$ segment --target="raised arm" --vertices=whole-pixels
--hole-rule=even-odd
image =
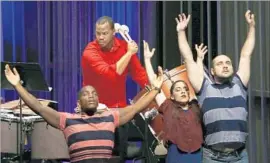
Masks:
[[[195,46],[195,47],[197,54],[197,60],[196,62],[199,68],[199,69],[203,69],[204,65],[203,64],[204,57],[208,50],[206,45],[205,47],[203,43],[201,43],[199,47],[196,43]]]
[[[250,10],[249,10],[245,13],[245,17],[247,22],[249,26],[248,34],[245,42],[241,50],[239,65],[239,67],[237,73],[241,80],[243,84],[247,87],[249,81],[250,75],[250,68],[251,56],[253,52],[255,45],[255,18],[253,13],[252,15]]]
[[[159,92],[161,88],[163,81],[163,72],[161,67],[158,68],[159,73],[158,77],[156,77],[153,81],[152,90],[145,95],[144,98],[141,98],[133,104],[121,109],[119,109],[120,117],[120,125],[124,124],[131,120],[134,116],[135,114],[140,112],[146,108],[152,101]]]
[[[6,65],[5,68],[5,75],[7,79],[14,87],[19,94],[19,95],[21,98],[30,109],[37,113],[42,117],[51,125],[56,128],[59,128],[60,118],[60,116],[58,112],[51,108],[47,106],[43,106],[36,98],[27,91],[24,88],[20,83],[20,77],[16,69],[17,68],[13,68],[13,73],[12,71],[9,66],[10,65]]]
[[[177,28],[178,38],[178,43],[180,52],[184,59],[186,65],[188,77],[190,82],[193,87],[195,91],[195,92],[199,92],[201,88],[203,80],[203,69],[199,68],[195,61],[194,61],[192,52],[190,47],[187,41],[185,30],[187,26],[190,19],[190,15],[186,18],[185,14],[179,14],[179,19],[177,18],[175,18],[177,25],[176,30]]]
[[[154,79],[155,81],[156,75],[154,71],[151,63],[151,59],[154,54],[155,50],[155,48],[153,48],[150,52],[148,43],[144,40],[143,43],[144,41],[144,58],[145,66],[148,78],[149,81],[152,86]],[[162,92],[158,94],[155,98],[158,105],[159,107],[166,99],[166,98],[163,92],[161,91]]]
[[[133,42],[129,42],[128,45],[128,49],[127,53],[123,56],[121,58],[116,64],[116,71],[120,76],[123,73],[129,63],[130,60],[132,56],[138,52],[138,46],[135,41],[131,41]]]

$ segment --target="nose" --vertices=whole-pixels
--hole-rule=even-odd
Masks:
[[[228,68],[228,65],[224,65],[223,68],[226,69]]]
[[[181,91],[181,95],[184,95],[186,92],[187,91],[183,90]]]
[[[104,40],[104,36],[103,35],[99,35],[99,40]]]
[[[90,99],[94,97],[93,94],[89,94],[88,97]]]

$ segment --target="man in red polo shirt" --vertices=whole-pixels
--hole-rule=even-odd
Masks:
[[[148,82],[148,81],[145,69],[142,66],[136,54],[138,50],[137,44],[133,41],[130,43],[128,43],[115,37],[114,22],[110,17],[105,16],[98,19],[96,23],[96,39],[88,44],[84,50],[81,62],[82,66],[83,78],[83,86],[88,85],[94,86],[99,94],[100,102],[106,104],[110,108],[118,108],[127,106],[126,99],[126,79],[128,74],[130,74],[133,80],[137,83],[143,88]]]
[[[137,83],[143,88],[148,84],[148,80],[147,75],[145,70],[142,66],[136,54],[138,50],[137,44],[133,41],[128,43],[115,37],[114,22],[110,17],[105,16],[98,19],[96,23],[96,40],[89,43],[86,47],[83,52],[81,63],[82,67],[83,79],[83,86],[87,85],[91,85],[96,88],[101,103],[106,104],[110,108],[121,108],[127,106],[126,99],[126,85],[127,75],[130,74],[133,80]],[[118,151],[123,162],[124,158],[126,154],[127,145],[127,141],[128,123],[118,128],[116,132],[116,146],[118,147]]]

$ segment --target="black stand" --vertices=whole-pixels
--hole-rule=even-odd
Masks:
[[[148,126],[150,118],[149,120],[149,118],[145,118],[144,129],[144,136],[146,140],[145,143],[145,154],[144,154],[146,158],[146,163],[150,163],[149,158],[150,157],[149,152],[150,148],[149,150],[148,137],[148,131],[149,133],[148,129],[149,130]]]
[[[143,133],[145,141],[144,142],[144,156],[141,158],[144,158],[146,162],[147,163],[154,163],[158,162],[158,158],[157,158],[154,153],[155,148],[158,144],[158,140],[155,137],[150,130],[149,126],[148,128],[149,123],[151,120],[147,118],[146,118],[140,113],[135,115],[134,119],[136,126],[138,126],[141,132]],[[139,157],[138,159],[140,159]]]
[[[1,62],[1,77],[2,75],[1,82],[1,89],[14,90],[14,87],[6,80],[4,69],[5,71],[5,65],[7,64],[10,66],[11,70],[15,67],[17,70],[20,76],[22,86],[29,91],[49,91],[48,85],[47,84],[43,76],[43,74],[40,67],[38,63],[32,63],[12,62]],[[20,137],[19,141],[20,146],[19,151],[20,159],[20,163],[22,163],[23,159],[22,155],[24,147],[22,128],[22,101],[20,97],[20,105],[19,103],[20,109]]]

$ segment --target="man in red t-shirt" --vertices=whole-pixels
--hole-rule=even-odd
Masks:
[[[137,44],[133,41],[128,43],[115,37],[114,21],[109,17],[105,16],[98,19],[96,23],[96,39],[88,44],[84,50],[81,61],[83,77],[83,86],[90,85],[96,88],[99,95],[99,101],[104,104],[111,108],[121,108],[127,106],[126,99],[126,85],[127,75],[130,74],[133,80],[141,86],[143,89],[148,82],[147,74],[145,70],[142,66],[139,59],[136,54],[138,52],[138,48]],[[120,156],[123,160],[126,154],[127,144],[126,145],[127,140],[128,124],[118,127],[116,134],[116,144],[120,151]]]
[[[114,22],[110,17],[105,16],[98,19],[96,23],[96,39],[88,44],[84,50],[81,61],[83,77],[83,86],[88,85],[94,86],[99,94],[100,102],[106,104],[110,108],[118,108],[127,106],[126,99],[126,79],[128,74],[130,74],[133,80],[138,83],[143,89],[147,83],[148,85],[148,81],[145,69],[142,66],[136,54],[138,50],[137,44],[133,41],[128,43],[115,37]]]

